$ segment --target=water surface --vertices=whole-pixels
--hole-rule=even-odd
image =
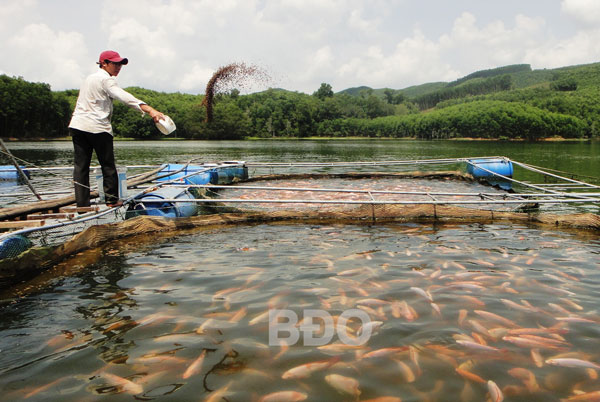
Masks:
[[[480,225],[408,225],[375,226],[265,225],[230,227],[197,231],[170,238],[139,238],[98,251],[88,251],[55,268],[71,271],[69,276],[55,278],[39,291],[5,305],[0,330],[0,387],[7,398],[34,400],[128,400],[137,399],[186,400],[207,398],[223,387],[228,401],[256,400],[273,392],[295,391],[314,401],[356,400],[355,395],[338,391],[325,378],[333,373],[356,380],[361,400],[392,395],[407,400],[447,400],[449,394],[463,400],[485,400],[490,379],[506,392],[508,400],[555,400],[598,389],[597,373],[591,369],[553,366],[543,362],[554,357],[569,357],[600,363],[597,303],[600,292],[599,236],[549,231],[524,226]],[[345,349],[336,336],[322,347],[304,345],[302,339],[288,347],[269,343],[268,309],[291,309],[300,319],[308,309],[321,310],[334,317],[354,308],[367,312],[374,332],[363,346]],[[331,363],[304,378],[281,378],[287,370],[314,361]],[[531,336],[508,332],[531,327],[536,347],[516,344],[514,338]],[[200,372],[183,378],[191,363],[205,353]],[[347,334],[357,336],[362,322],[351,319]],[[117,382],[114,376],[129,379],[138,389]],[[535,380],[536,386],[522,379],[522,369]],[[490,349],[481,349],[473,344],[487,345]]]
[[[503,224],[437,225],[294,225],[280,224],[210,228],[164,236],[140,236],[81,253],[56,266],[35,281],[2,293],[0,334],[0,389],[5,400],[202,400],[223,395],[228,401],[257,400],[274,392],[289,391],[313,401],[366,400],[384,396],[401,397],[403,401],[485,400],[488,396],[488,381],[494,381],[508,400],[556,401],[600,390],[595,368],[557,366],[545,362],[554,358],[578,359],[579,364],[600,364],[598,302],[600,295],[600,242],[597,233]],[[598,143],[564,143],[537,144],[358,140],[354,141],[162,142],[117,142],[117,158],[120,164],[159,164],[165,162],[240,160],[267,162],[282,161],[366,161],[503,155],[531,164],[593,176],[600,172]],[[302,337],[294,345],[269,344],[269,309],[290,310],[301,320],[309,309],[321,311],[336,319],[346,311],[358,309],[368,314],[369,322],[349,321],[348,336],[359,336],[361,330],[373,329],[365,345],[346,349],[336,335],[322,347],[304,345]],[[70,165],[72,154],[70,142],[8,144],[15,154],[40,166]],[[35,186],[47,190],[68,185],[69,173],[46,178],[33,177]],[[325,362],[303,379],[285,372],[310,362]],[[333,374],[342,376],[357,388],[339,386]],[[197,371],[192,364],[204,357]]]

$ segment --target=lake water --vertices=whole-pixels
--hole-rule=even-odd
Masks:
[[[39,279],[4,292],[0,325],[0,390],[3,400],[60,401],[111,400],[209,400],[244,401],[295,400],[326,401],[388,400],[481,401],[495,394],[496,385],[508,401],[557,401],[570,398],[593,398],[600,390],[598,377],[600,328],[600,237],[597,232],[550,230],[533,226],[510,224],[410,224],[374,225],[244,225],[192,230],[174,235],[140,236],[109,244],[103,250],[89,250],[63,262]],[[154,164],[198,158],[202,161],[238,160],[257,161],[367,161],[501,155],[535,165],[593,176],[600,172],[599,144],[561,143],[529,144],[467,142],[363,141],[286,142],[203,142],[117,143],[117,158],[121,164]],[[70,143],[9,143],[16,155],[42,166],[70,165]],[[286,318],[298,318],[298,325],[285,326]],[[308,326],[311,315],[315,317],[316,327]],[[299,337],[283,342],[292,333]]]

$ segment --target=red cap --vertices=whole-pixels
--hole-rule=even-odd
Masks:
[[[99,57],[99,63],[101,63],[106,60],[116,63],[120,63],[124,65],[128,64],[128,59],[120,56],[119,53],[111,50],[106,50],[101,53]]]

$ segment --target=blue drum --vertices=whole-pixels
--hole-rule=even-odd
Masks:
[[[132,206],[129,206],[126,212],[126,219],[132,218],[139,215],[146,215],[166,217],[170,218],[183,217],[189,217],[197,214],[197,204],[194,202],[184,202],[164,201],[167,200],[192,200],[196,198],[186,188],[178,187],[165,187],[142,195],[136,198]],[[145,201],[135,203],[135,201]]]

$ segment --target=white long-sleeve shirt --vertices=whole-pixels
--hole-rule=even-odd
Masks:
[[[144,114],[140,106],[145,103],[119,87],[116,81],[116,77],[111,76],[107,71],[101,69],[87,77],[81,87],[75,108],[70,123],[68,127],[91,133],[98,133],[107,132],[113,135],[111,120],[113,109],[113,99],[117,99],[126,105]]]

